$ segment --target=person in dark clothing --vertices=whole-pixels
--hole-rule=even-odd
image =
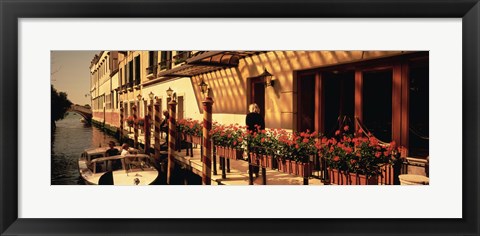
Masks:
[[[106,154],[107,158],[109,156],[111,156],[119,155],[119,150],[115,148],[115,142],[113,141],[111,141],[107,144],[109,145],[109,149],[107,149]]]
[[[265,129],[265,123],[264,119],[261,115],[260,113],[260,109],[256,103],[253,103],[249,105],[249,114],[247,114],[246,118],[246,122],[247,130],[254,132],[258,132]],[[257,166],[253,166],[252,168],[252,172],[254,173],[256,177],[258,177],[259,171],[259,167]]]
[[[109,149],[106,150],[105,156],[109,157],[110,156],[115,156],[120,154],[119,150],[116,148],[115,147],[115,142],[113,141],[111,141],[107,144],[109,145]],[[112,169],[115,170],[121,169],[122,165],[120,160],[112,160]]]
[[[247,129],[253,132],[258,132],[265,129],[265,122],[263,117],[261,116],[260,111],[260,110],[257,104],[253,103],[255,104],[251,104],[249,108],[250,113],[246,115],[246,123]],[[255,128],[255,125],[260,126],[258,130],[256,126]]]

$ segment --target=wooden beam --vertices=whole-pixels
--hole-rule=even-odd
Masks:
[[[361,70],[357,69],[355,72],[355,99],[354,97],[355,103],[355,107],[354,109],[355,117],[358,117],[359,120],[363,122],[363,73]],[[355,129],[356,131],[360,129],[360,127],[355,122]]]
[[[234,67],[239,65],[237,64],[232,64],[226,63],[214,62],[196,61],[197,62],[192,62],[188,64],[190,65],[203,66],[220,67]]]
[[[401,113],[401,141],[397,144],[406,147],[406,151],[405,155],[409,156],[408,155],[409,151],[409,95],[410,97],[409,90],[410,84],[409,73],[410,67],[409,69],[409,64],[406,62],[402,64],[402,94],[401,98],[402,102]]]
[[[322,76],[320,72],[319,72],[315,74],[315,118],[314,122],[315,130],[318,132],[324,133],[325,132],[324,125],[324,96],[323,83]]]
[[[396,63],[393,68],[392,95],[392,125],[391,130],[392,128],[392,140],[399,144],[401,143],[402,113],[402,70],[401,63]]]

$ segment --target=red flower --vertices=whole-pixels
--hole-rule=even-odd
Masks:
[[[263,144],[265,142],[265,138],[262,138],[261,141]]]
[[[306,138],[304,138],[303,141],[303,143],[308,143],[310,141]]]
[[[352,159],[351,161],[350,159],[350,164],[352,164],[352,165],[356,163],[356,160]]]
[[[325,137],[323,137],[321,141],[324,145],[325,144],[328,142],[328,139]]]
[[[376,158],[379,158],[381,156],[381,152],[376,152],[375,155]]]
[[[336,136],[340,135],[340,130],[337,130],[335,133]]]
[[[338,162],[340,160],[339,156],[334,156],[333,161]]]
[[[345,126],[344,127],[344,131],[348,131],[349,130],[349,126],[347,125]]]

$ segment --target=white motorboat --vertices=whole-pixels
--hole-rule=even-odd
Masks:
[[[80,176],[84,179],[86,184],[93,185],[150,185],[156,180],[159,175],[158,171],[151,164],[150,156],[145,154],[140,153],[137,149],[129,148],[129,154],[124,156],[120,155],[106,157],[106,152],[109,147],[100,147],[86,150],[81,155],[78,162]],[[116,146],[115,149],[122,150],[120,146]]]

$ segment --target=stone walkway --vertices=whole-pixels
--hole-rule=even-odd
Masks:
[[[230,160],[230,172],[226,172],[226,179],[222,178],[219,158],[217,156],[217,175],[213,175],[213,166],[212,168],[212,185],[249,185],[248,162],[240,160]],[[202,176],[202,165],[201,159],[200,146],[193,148],[193,157],[187,156],[185,148],[178,152],[174,152],[174,157],[177,163],[188,169],[198,176]],[[281,172],[267,168],[266,171],[267,181],[267,185],[303,185],[303,178],[293,175]],[[309,185],[323,185],[319,179],[313,178],[309,178]],[[262,185],[261,169],[258,177],[254,179],[254,185]],[[138,143],[144,144],[144,134],[138,136]],[[151,147],[154,148],[154,139],[152,136],[151,143]],[[134,137],[132,132],[127,136],[133,140]],[[162,143],[166,141],[161,138]],[[213,165],[213,159],[211,164]]]
[[[212,185],[249,185],[248,166],[248,162],[240,160],[230,160],[230,173],[226,173],[226,177],[224,180],[221,175],[220,162],[217,156],[217,175],[213,175],[213,167],[212,170]],[[177,163],[183,165],[183,167],[190,169],[194,173],[200,176],[202,175],[202,165],[200,157],[200,147],[194,149],[194,157],[186,156],[186,151],[176,152],[174,156]],[[303,185],[303,178],[266,168],[267,185]],[[309,185],[323,185],[319,179],[311,178],[309,180]],[[261,170],[259,176],[254,181],[254,185],[262,185],[262,181]],[[213,166],[213,159],[212,164]]]

